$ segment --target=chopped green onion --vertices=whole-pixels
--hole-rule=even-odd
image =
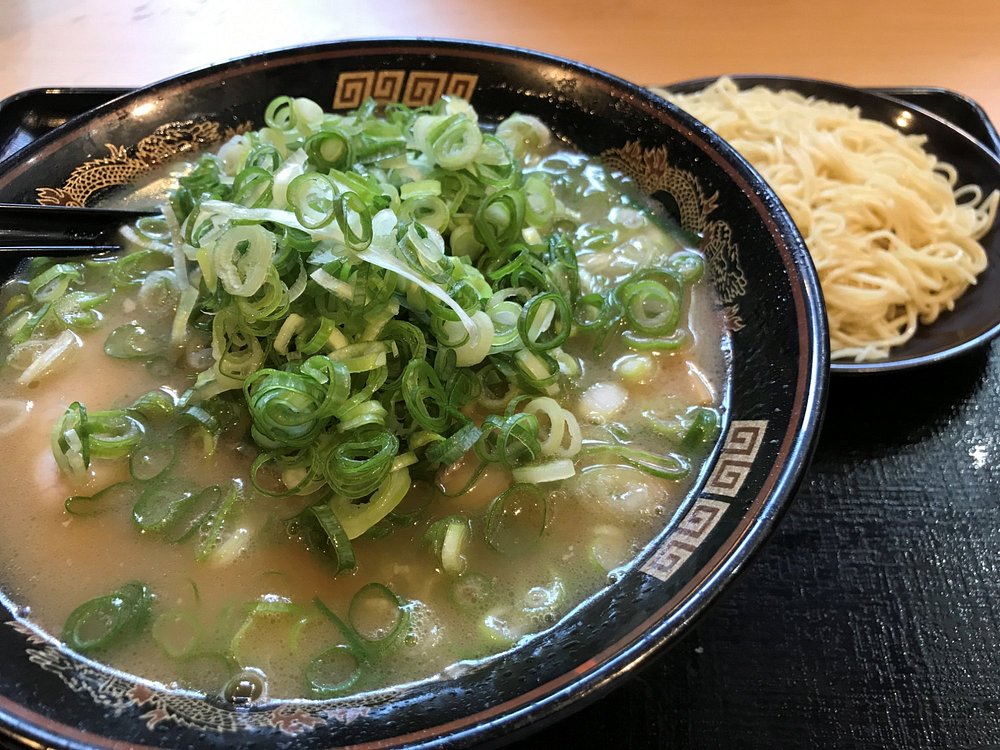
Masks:
[[[701,255],[687,250],[682,250],[671,255],[666,264],[667,271],[681,279],[683,283],[689,286],[699,281],[704,273],[705,262]]]
[[[272,173],[258,166],[248,166],[237,175],[232,185],[233,193],[232,200],[236,203],[250,207],[261,207],[269,205],[272,201],[275,178]]]
[[[163,530],[193,506],[196,493],[189,489],[183,489],[171,484],[147,487],[137,498],[133,507],[133,520],[143,532],[158,532]]]
[[[335,493],[347,500],[354,500],[369,495],[379,487],[389,474],[399,447],[398,438],[387,429],[374,425],[363,425],[348,433],[334,443],[325,457],[323,467],[324,475]]]
[[[179,659],[192,655],[196,650],[202,637],[201,628],[196,619],[190,612],[179,609],[174,609],[163,613],[156,617],[152,624],[151,633],[152,637],[168,656],[175,659]]]
[[[423,149],[429,158],[446,170],[456,170],[470,165],[476,156],[483,142],[483,136],[476,122],[467,118],[463,113],[447,116],[425,115],[418,117],[414,124],[414,137],[418,146]]]
[[[119,359],[134,359],[139,358],[146,359],[154,357],[161,353],[165,347],[165,343],[162,338],[143,327],[135,324],[126,324],[114,329],[105,341],[104,350],[107,355]]]
[[[312,357],[303,363],[290,365],[288,370],[263,369],[254,373],[245,381],[243,386],[252,420],[252,435],[259,445],[266,448],[279,448],[301,447],[312,444],[325,429],[337,409],[343,405],[351,388],[349,369],[346,365],[323,357]]]
[[[525,212],[526,222],[533,227],[546,228],[552,223],[555,212],[555,199],[551,188],[546,180],[542,176],[534,175],[525,180],[524,189],[526,197]]]
[[[356,563],[354,553],[350,541],[335,514],[325,505],[315,505],[307,510],[313,515],[324,531],[329,541],[329,548],[335,561],[335,575],[341,572],[353,569]]]
[[[498,125],[496,132],[497,136],[510,148],[517,158],[523,158],[527,155],[536,153],[550,143],[551,137],[548,127],[535,116],[518,113],[507,118]]]
[[[234,481],[217,506],[205,519],[200,528],[200,536],[195,559],[202,560],[208,559],[217,550],[224,540],[226,534],[232,532],[232,527],[241,509],[241,501],[243,497],[241,487]]]
[[[468,422],[447,438],[430,445],[425,453],[425,457],[428,462],[435,464],[439,463],[447,465],[455,463],[472,448],[482,436],[482,430],[472,422]]]
[[[677,326],[680,314],[680,301],[676,292],[660,281],[649,278],[642,278],[626,282],[618,290],[618,297],[622,305],[625,318],[629,324],[631,329],[644,336],[664,336],[673,333]]]
[[[131,505],[140,491],[138,486],[130,482],[121,482],[111,485],[90,496],[73,495],[65,500],[65,509],[69,514],[79,516],[90,516],[105,512],[111,508],[127,504]]]
[[[430,525],[424,535],[424,542],[439,560],[444,571],[452,575],[459,575],[464,571],[466,563],[463,553],[471,532],[469,521],[463,516],[455,514],[438,520]]]
[[[334,206],[335,215],[345,243],[349,249],[358,252],[365,250],[372,243],[373,235],[372,213],[364,201],[356,192],[344,192]]]
[[[39,353],[17,379],[19,384],[31,384],[46,374],[54,367],[67,357],[70,352],[77,348],[82,347],[82,342],[76,334],[68,330],[62,332],[53,340],[49,346]],[[22,346],[26,346],[31,342],[26,342]]]
[[[704,258],[671,243],[652,266],[603,278],[599,264],[622,243],[624,225],[588,224],[559,197],[580,198],[603,178],[596,171],[569,185],[566,167],[551,170],[539,154],[552,137],[540,120],[516,114],[488,133],[469,104],[455,97],[417,109],[368,101],[351,114],[326,114],[311,100],[284,96],[270,102],[262,130],[234,137],[218,153],[197,159],[158,216],[126,232],[138,248],[112,260],[59,263],[41,259],[4,310],[0,328],[15,348],[10,357],[33,380],[82,344],[74,332],[102,324],[105,304],[127,289],[126,312],[139,307],[137,317],[107,334],[104,349],[111,357],[139,360],[156,373],[181,361],[196,372],[183,396],[153,391],[124,409],[95,412],[75,402],[54,427],[50,443],[60,469],[79,479],[95,459],[127,460],[134,481],[66,500],[67,512],[85,516],[130,499],[136,528],[167,543],[193,542],[197,560],[229,558],[250,533],[235,522],[247,501],[242,485],[197,487],[183,479],[187,457],[211,456],[247,431],[255,446],[249,477],[258,496],[294,498],[301,512],[285,524],[288,535],[327,558],[334,575],[356,569],[354,538],[384,538],[425,519],[432,505],[429,477],[470,457],[471,478],[458,494],[467,493],[493,464],[515,483],[492,502],[483,521],[453,515],[430,525],[425,536],[444,572],[468,583],[467,599],[484,600],[488,582],[464,571],[472,530],[483,524],[487,544],[506,555],[528,550],[544,533],[548,518],[547,489],[536,486],[571,478],[579,453],[605,453],[657,476],[675,478],[691,471],[685,455],[649,453],[612,432],[613,443],[584,445],[580,423],[564,406],[584,383],[583,350],[671,352],[692,338],[685,324],[689,286],[704,274]],[[358,680],[374,635],[351,614],[352,627],[338,626],[348,643],[317,654],[305,676],[317,698],[339,695]],[[713,409],[666,415],[645,413],[649,426],[687,453],[705,449],[717,438],[720,416]],[[515,640],[526,631],[525,612],[489,611],[477,602],[473,607],[501,637]],[[184,630],[186,618],[173,614],[155,628],[169,651],[188,659],[199,638],[168,634],[168,626]],[[615,368],[623,380],[642,381],[641,366]],[[410,610],[396,596],[394,621],[399,628]],[[635,212],[623,197],[619,209]]]
[[[143,424],[123,410],[104,411],[88,413],[85,441],[92,457],[113,459],[129,456],[141,442],[145,432]]]
[[[512,470],[512,476],[515,482],[533,484],[537,484],[567,479],[575,475],[576,471],[573,462],[568,459],[558,459],[545,463],[518,467]]]
[[[60,469],[72,476],[81,476],[90,465],[90,450],[88,436],[89,432],[86,408],[77,401],[69,406],[61,419],[53,427],[51,435],[51,446],[54,457]]]
[[[28,291],[34,300],[41,303],[53,302],[65,294],[71,282],[78,282],[83,280],[82,270],[78,264],[55,264],[33,278],[28,285]]]
[[[349,609],[349,621],[351,626],[364,640],[381,648],[391,645],[404,633],[409,624],[409,616],[403,600],[389,588],[379,583],[374,582],[365,585],[352,598]]]
[[[110,293],[90,293],[79,291],[72,291],[62,295],[53,302],[52,310],[63,325],[72,330],[89,329],[97,327],[102,319],[102,315],[96,308],[105,302],[111,297]]]
[[[680,447],[690,450],[703,448],[712,444],[718,436],[721,428],[721,418],[717,410],[709,407],[693,406],[668,418],[661,417],[651,410],[644,411],[642,415],[647,424],[658,434],[669,439]]]
[[[515,241],[520,237],[525,218],[525,198],[523,193],[510,189],[496,191],[484,199],[477,210],[474,221],[477,239],[495,252]]]
[[[214,272],[226,291],[235,296],[242,297],[249,297],[256,293],[264,283],[270,268],[275,248],[275,236],[260,226],[250,225],[232,226],[216,241],[211,257]]]
[[[323,130],[313,134],[304,142],[304,149],[312,165],[322,172],[326,172],[332,169],[342,169],[350,165],[353,161],[353,148],[350,139],[342,132],[336,128],[324,126]]]
[[[384,518],[399,505],[409,489],[410,483],[409,473],[406,467],[390,472],[369,499],[363,502],[357,503],[342,495],[335,495],[330,501],[330,508],[337,517],[349,539],[355,539]]]
[[[152,596],[144,584],[134,581],[122,586],[111,593],[88,601],[78,607],[68,616],[60,639],[72,650],[84,653],[100,650],[135,635],[147,623]]]
[[[560,293],[548,292],[536,295],[525,302],[518,320],[517,329],[522,341],[533,352],[549,351],[563,344],[569,336],[571,327],[571,313],[568,301]]]
[[[509,555],[519,554],[535,546],[544,532],[548,518],[547,501],[542,491],[533,485],[523,484],[515,484],[493,501],[487,513],[485,535],[487,543],[499,552]]]
[[[308,686],[314,696],[319,699],[328,699],[347,693],[357,682],[362,674],[362,661],[355,648],[348,644],[339,644],[322,652],[312,659],[306,667],[305,678]]]
[[[411,197],[404,199],[400,208],[399,216],[402,220],[416,222],[425,227],[441,232],[445,230],[450,222],[451,216],[447,205],[438,196],[425,194]]]
[[[180,543],[192,538],[218,509],[222,499],[222,489],[216,485],[210,485],[195,494],[193,498],[178,509],[164,525],[160,531],[162,537],[169,543]]]
[[[538,439],[539,427],[538,419],[532,414],[520,412],[501,417],[489,414],[483,421],[481,436],[475,446],[476,452],[480,459],[488,463],[500,463],[510,468],[524,462],[533,460],[541,454],[541,447]]]
[[[130,453],[130,472],[133,478],[140,481],[145,481],[155,478],[172,466],[177,456],[175,446],[171,440],[160,437],[159,439],[149,439],[141,441]]]
[[[164,390],[153,390],[136,399],[126,411],[135,413],[140,420],[148,420],[152,422],[160,421],[173,415],[175,404],[174,398]]]
[[[537,397],[524,404],[523,413],[535,415],[537,420],[540,415],[545,419],[539,419],[539,453],[548,456],[557,456],[565,458],[572,458],[579,452],[582,444],[582,433],[575,415],[560,406],[554,399],[547,397]]]
[[[297,219],[306,230],[320,229],[331,223],[336,217],[337,188],[329,176],[316,172],[308,172],[295,177],[287,187],[286,199]]]
[[[624,445],[602,444],[595,444],[585,449],[587,453],[595,453],[610,452],[626,463],[652,476],[670,480],[677,480],[685,478],[690,474],[691,466],[690,461],[685,457],[672,453],[659,454]]]

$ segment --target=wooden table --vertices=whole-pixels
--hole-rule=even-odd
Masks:
[[[579,748],[916,748],[1000,746],[1000,564],[1000,345],[941,367],[889,378],[834,382],[820,447],[802,489],[778,530],[745,574],[673,649],[607,696],[533,737],[526,748]],[[50,86],[132,86],[257,50],[339,38],[396,35],[446,36],[509,43],[577,59],[641,83],[665,83],[722,73],[778,73],[818,77],[860,85],[920,85],[953,88],[979,101],[995,120],[1000,120],[1000,0],[943,3],[920,0],[747,0],[743,2],[645,3],[634,0],[504,0],[410,0],[398,3],[348,3],[331,0],[227,3],[192,0],[152,0],[126,5],[106,0],[0,0],[0,98],[27,88]]]
[[[573,58],[640,83],[662,83],[722,73],[781,73],[825,78],[860,85],[935,85],[957,89],[980,101],[992,115],[1000,118],[1000,2],[987,0],[944,3],[927,0],[775,0],[656,2],[637,0],[407,0],[403,2],[345,2],[341,0],[245,0],[236,3],[207,0],[79,0],[4,0],[0,9],[0,98],[29,87],[137,85],[240,55],[290,45],[343,38],[393,35],[467,38],[516,45]]]

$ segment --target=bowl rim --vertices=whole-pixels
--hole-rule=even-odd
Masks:
[[[748,162],[706,126],[644,88],[581,62],[514,46],[467,40],[425,37],[388,37],[348,39],[286,47],[236,58],[165,78],[127,93],[68,121],[28,146],[0,169],[0,173],[14,178],[37,160],[56,151],[61,143],[75,136],[82,122],[100,127],[102,119],[135,99],[195,80],[204,83],[223,79],[236,68],[253,70],[277,61],[305,63],[312,59],[331,59],[332,52],[433,54],[437,50],[474,58],[500,56],[551,65],[586,76],[603,89],[628,98],[633,105],[666,121],[686,139],[704,142],[705,152],[738,184],[759,213],[789,272],[798,322],[799,364],[788,428],[782,437],[778,457],[750,506],[707,563],[686,584],[637,627],[579,667],[485,711],[387,739],[363,741],[359,748],[381,748],[415,744],[422,747],[465,746],[488,738],[508,740],[546,725],[605,694],[618,680],[643,665],[681,636],[749,561],[776,526],[803,477],[817,441],[826,399],[830,369],[826,322],[818,278],[799,233],[777,197]],[[68,726],[0,696],[0,731],[23,733],[23,737],[61,747],[152,747],[110,739]]]

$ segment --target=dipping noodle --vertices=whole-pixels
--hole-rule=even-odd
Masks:
[[[941,314],[954,308],[956,301],[986,268],[988,256],[979,241],[994,224],[1000,193],[985,194],[978,185],[959,185],[955,168],[926,151],[924,136],[906,135],[885,124],[861,117],[857,109],[788,91],[775,92],[760,86],[741,91],[731,79],[721,78],[702,91],[690,94],[659,92],[713,129],[750,161],[777,193],[804,237],[820,278],[829,321],[832,359],[878,360],[914,336],[919,324],[932,324]]]

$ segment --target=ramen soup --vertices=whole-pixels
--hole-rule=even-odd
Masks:
[[[720,432],[724,330],[691,238],[654,214],[598,161],[569,150],[533,117],[516,115],[485,131],[467,102],[450,98],[424,109],[364,107],[348,115],[325,114],[312,101],[282,97],[268,106],[263,130],[233,136],[217,153],[175,168],[161,214],[122,231],[130,248],[121,256],[69,261],[37,260],[3,292],[2,448],[4,496],[0,509],[2,589],[24,618],[90,659],[175,689],[199,691],[242,705],[279,698],[332,698],[460,673],[544,630],[615,577],[671,519]]]

